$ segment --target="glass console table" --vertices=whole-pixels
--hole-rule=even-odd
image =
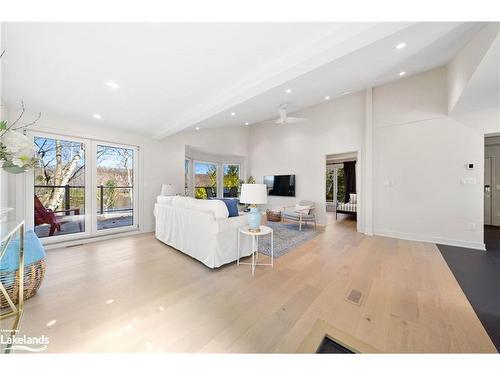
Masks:
[[[24,221],[6,221],[0,223],[0,333],[3,342],[11,342],[16,334],[18,333],[23,313],[24,297],[24,247],[25,225]],[[18,251],[16,255],[17,270],[13,279],[12,272],[1,268],[2,264],[2,259],[6,258],[7,249],[10,242],[18,233],[19,241]],[[2,350],[6,353],[10,353],[12,344],[8,343]],[[17,294],[17,298],[13,297]],[[17,304],[13,302],[17,300]]]

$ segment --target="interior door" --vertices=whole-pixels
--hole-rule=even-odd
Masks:
[[[484,225],[492,225],[492,190],[493,192],[492,183],[492,157],[486,157],[484,163]]]

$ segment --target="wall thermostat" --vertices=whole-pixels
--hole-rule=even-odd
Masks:
[[[467,163],[466,168],[469,170],[473,170],[474,168],[474,163]]]

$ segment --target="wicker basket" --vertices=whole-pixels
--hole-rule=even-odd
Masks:
[[[45,273],[45,262],[43,259],[24,267],[24,300],[28,299],[35,295],[43,280]],[[16,271],[0,272],[0,278],[3,285],[6,289],[7,293],[12,300],[14,304],[18,304],[19,290],[19,270]],[[5,297],[0,292],[0,308],[2,309],[8,307],[9,305]]]
[[[267,220],[273,222],[280,222],[282,218],[281,215],[281,211],[271,210],[267,209],[269,210],[266,210]]]

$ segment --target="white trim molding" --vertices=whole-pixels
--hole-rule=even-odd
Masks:
[[[485,243],[459,240],[442,237],[430,236],[417,234],[391,231],[375,230],[374,233],[375,235],[405,240],[425,242],[435,244],[439,244],[459,247],[486,251]]]

